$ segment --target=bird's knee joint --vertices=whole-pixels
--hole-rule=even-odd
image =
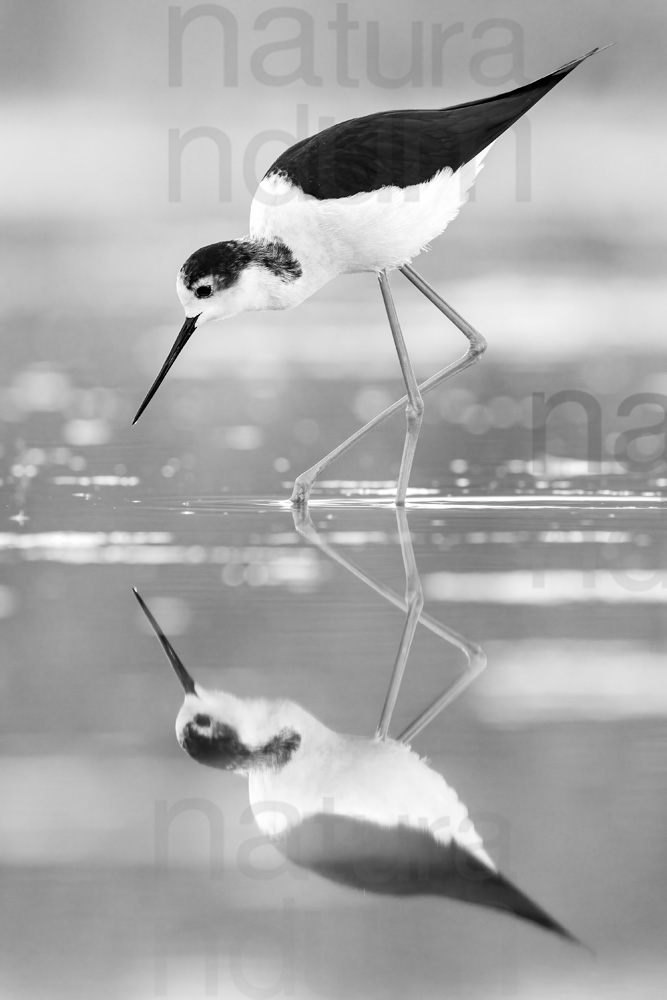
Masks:
[[[425,406],[422,398],[420,397],[413,402],[408,402],[406,406],[406,416],[409,422],[421,421],[424,413]]]
[[[406,593],[406,601],[411,608],[418,609],[421,613],[424,603],[424,597],[421,585],[413,589],[409,588]]]
[[[302,506],[307,506],[311,488],[314,480],[309,477],[307,473],[304,473],[295,480],[291,497],[291,501],[292,505],[297,507]]]
[[[480,337],[479,340],[474,341],[470,346],[469,353],[475,360],[479,359],[485,352],[488,346],[487,342],[484,338]]]
[[[423,607],[424,601],[423,589],[419,579],[411,579],[406,587],[405,594],[406,603],[411,607]]]

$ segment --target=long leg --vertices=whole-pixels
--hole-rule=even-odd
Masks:
[[[439,296],[437,292],[407,263],[400,270],[464,335],[469,340],[469,348],[465,355],[432,376],[418,387],[422,397],[426,394],[477,361],[484,352],[487,346],[485,338]],[[334,449],[319,462],[298,477],[295,482],[291,498],[292,505],[307,504],[313,484],[329,465],[386,419],[401,410],[409,401],[407,394],[384,410]]]
[[[409,530],[405,509],[398,506],[396,512],[401,549],[406,581],[405,603],[407,608],[407,614],[395,662],[376,734],[381,740],[386,738],[403,677],[413,639],[423,608],[424,598]]]
[[[396,739],[401,742],[409,744],[420,733],[447,707],[473,682],[486,667],[486,656],[479,646],[474,645],[475,650],[468,658],[468,671],[454,682],[411,722]]]
[[[384,270],[379,276],[379,282],[407,392],[408,401],[406,407],[406,434],[397,485],[396,506],[402,506],[405,502],[410,474],[423,417],[424,407],[423,401],[402,334],[391,291],[387,274]]]
[[[407,743],[426,728],[446,706],[450,704],[486,667],[486,656],[481,647],[453,630],[448,628],[429,615],[422,612],[419,617],[420,623],[448,644],[458,648],[464,655],[466,662],[466,673],[447,687],[399,736],[399,740]],[[298,508],[293,511],[295,528],[304,538],[319,547],[325,554],[382,597],[395,606],[407,611],[408,607],[406,600],[392,590],[372,578],[321,537],[312,520],[307,508]]]

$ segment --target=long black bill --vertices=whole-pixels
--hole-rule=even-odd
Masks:
[[[133,591],[143,611],[156,634],[163,648],[165,653],[175,672],[186,694],[196,694],[195,683],[187,671],[156,620],[139,594],[135,587]]]
[[[178,356],[196,328],[196,323],[200,314],[194,317],[187,317],[168,356],[159,373],[143,401],[132,422],[132,426],[136,423],[146,408]]]

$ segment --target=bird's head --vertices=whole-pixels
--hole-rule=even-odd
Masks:
[[[176,735],[181,746],[194,760],[203,765],[244,774],[254,770],[272,769],[277,770],[285,766],[299,749],[301,742],[300,732],[294,727],[299,725],[299,713],[309,716],[290,701],[274,703],[259,699],[242,699],[222,691],[209,691],[194,681],[138,592],[134,590],[135,596],[158,638],[169,661],[185,692],[185,699],[176,719]]]
[[[135,424],[146,408],[178,356],[196,329],[208,323],[228,318],[244,311],[284,308],[290,305],[289,290],[301,273],[300,266],[286,246],[278,241],[264,243],[242,239],[216,243],[199,249],[186,260],[177,275],[177,293],[185,312],[185,321],[159,373],[145,397],[133,421]]]
[[[132,423],[135,424],[155,394],[170,369],[195,330],[207,323],[225,319],[252,307],[253,295],[252,290],[251,245],[243,241],[227,241],[201,248],[189,257],[178,272],[176,286],[178,295],[185,312],[185,319],[180,331],[161,369],[145,397]]]
[[[186,315],[186,322],[195,321],[194,329],[206,323],[225,319],[247,310],[253,309],[259,292],[256,279],[259,268],[259,247],[248,240],[234,240],[214,244],[198,249],[185,262],[178,272],[176,287],[178,295]]]

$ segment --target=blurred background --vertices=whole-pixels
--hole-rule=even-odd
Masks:
[[[276,7],[259,2],[168,6],[153,0],[71,0],[29,4],[2,0],[0,244],[3,290],[0,306],[0,575],[1,995],[8,998],[317,997],[663,996],[667,918],[665,678],[667,357],[664,346],[666,229],[664,104],[667,9],[655,0],[440,3],[351,3]],[[402,625],[401,614],[300,536],[285,503],[293,477],[403,392],[377,286],[370,274],[340,278],[290,314],[249,314],[205,329],[192,340],[136,428],[129,423],[182,323],[174,275],[197,246],[245,234],[254,184],[286,145],[335,121],[393,107],[439,107],[508,90],[610,41],[615,45],[579,67],[493,148],[467,207],[417,267],[491,343],[483,362],[429,399],[414,470],[410,523],[429,613],[485,646],[487,673],[416,745],[456,787],[504,870],[597,952],[595,961],[518,922],[450,903],[369,900],[284,868],[248,821],[244,781],[194,767],[172,736],[180,692],[135,606],[130,587],[140,588],[198,680],[242,694],[294,697],[336,729],[370,733],[377,722]],[[335,465],[312,510],[316,528],[329,543],[400,594],[404,584],[395,517],[386,500],[402,449],[401,415]],[[426,377],[462,352],[461,338],[398,276],[392,284],[417,374]],[[397,711],[397,731],[462,668],[460,655],[420,629]],[[542,434],[540,401],[563,393]]]

